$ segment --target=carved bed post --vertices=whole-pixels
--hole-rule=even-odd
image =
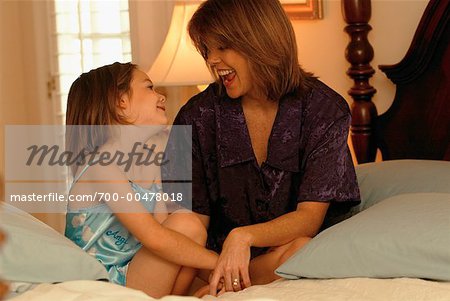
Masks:
[[[342,11],[344,19],[348,25],[345,28],[351,39],[346,49],[345,56],[347,60],[351,65],[346,74],[354,80],[354,86],[347,92],[353,97],[353,103],[351,107],[352,113],[351,135],[354,148],[358,163],[374,162],[376,154],[376,146],[374,130],[374,124],[377,114],[376,107],[372,101],[372,97],[377,91],[369,84],[369,80],[375,72],[370,63],[374,55],[373,49],[367,38],[368,33],[372,28],[368,23],[371,16],[371,0],[342,0]]]

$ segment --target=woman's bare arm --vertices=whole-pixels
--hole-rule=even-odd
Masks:
[[[290,212],[268,222],[241,227],[232,230],[229,236],[236,236],[240,241],[244,242],[250,246],[259,247],[270,247],[283,245],[299,237],[314,237],[318,232],[322,224],[328,208],[329,202],[302,202],[298,204],[296,211]]]

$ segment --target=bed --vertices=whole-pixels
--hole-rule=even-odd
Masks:
[[[376,90],[368,83],[373,70],[369,63],[374,54],[366,35],[370,28],[370,1],[342,0],[346,29],[352,40],[348,47],[346,56],[351,65],[348,75],[356,81],[350,92],[353,98],[351,135],[358,163],[357,174],[363,202],[337,219],[338,223],[323,231],[304,248],[295,254],[275,271],[283,278],[267,285],[251,287],[238,293],[227,293],[219,297],[205,296],[203,300],[366,300],[381,301],[450,300],[450,131],[450,106],[448,93],[450,84],[449,15],[449,0],[431,0],[424,13],[410,48],[403,60],[396,65],[379,67],[398,87],[391,109],[379,116],[371,99]],[[97,262],[50,228],[16,209],[4,208],[0,213],[3,228],[6,222],[11,240],[2,253],[0,267],[11,283],[14,292],[10,296],[12,301],[93,300],[153,300],[141,292],[97,280],[108,277]],[[163,300],[199,300],[193,297],[166,296]],[[384,162],[373,163],[378,148],[381,152]]]

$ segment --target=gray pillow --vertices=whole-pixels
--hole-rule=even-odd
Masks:
[[[59,282],[73,280],[87,280],[108,279],[108,275],[103,265],[94,258],[85,252],[71,241],[48,226],[27,213],[5,203],[0,203],[0,228],[7,234],[7,239],[0,253],[0,269],[2,277],[10,281],[35,283],[50,282]]]
[[[355,167],[356,172],[361,195],[361,204],[352,209],[352,214],[359,212],[389,197],[405,193],[428,192],[450,193],[450,162],[443,161],[423,160],[393,160],[381,162],[362,164]]]
[[[382,201],[368,209],[320,233],[276,270],[277,275],[290,279],[296,279],[301,277],[312,278],[345,278],[356,277],[387,278],[408,277],[450,281],[450,194],[440,193],[416,193],[398,195]]]

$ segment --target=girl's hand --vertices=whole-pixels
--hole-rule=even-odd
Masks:
[[[222,252],[219,257],[210,282],[210,294],[216,296],[219,289],[220,291],[220,286],[219,284],[222,277],[223,279],[225,291],[238,291],[251,286],[249,274],[250,250],[250,244],[243,234],[237,228],[230,232],[223,245]]]

